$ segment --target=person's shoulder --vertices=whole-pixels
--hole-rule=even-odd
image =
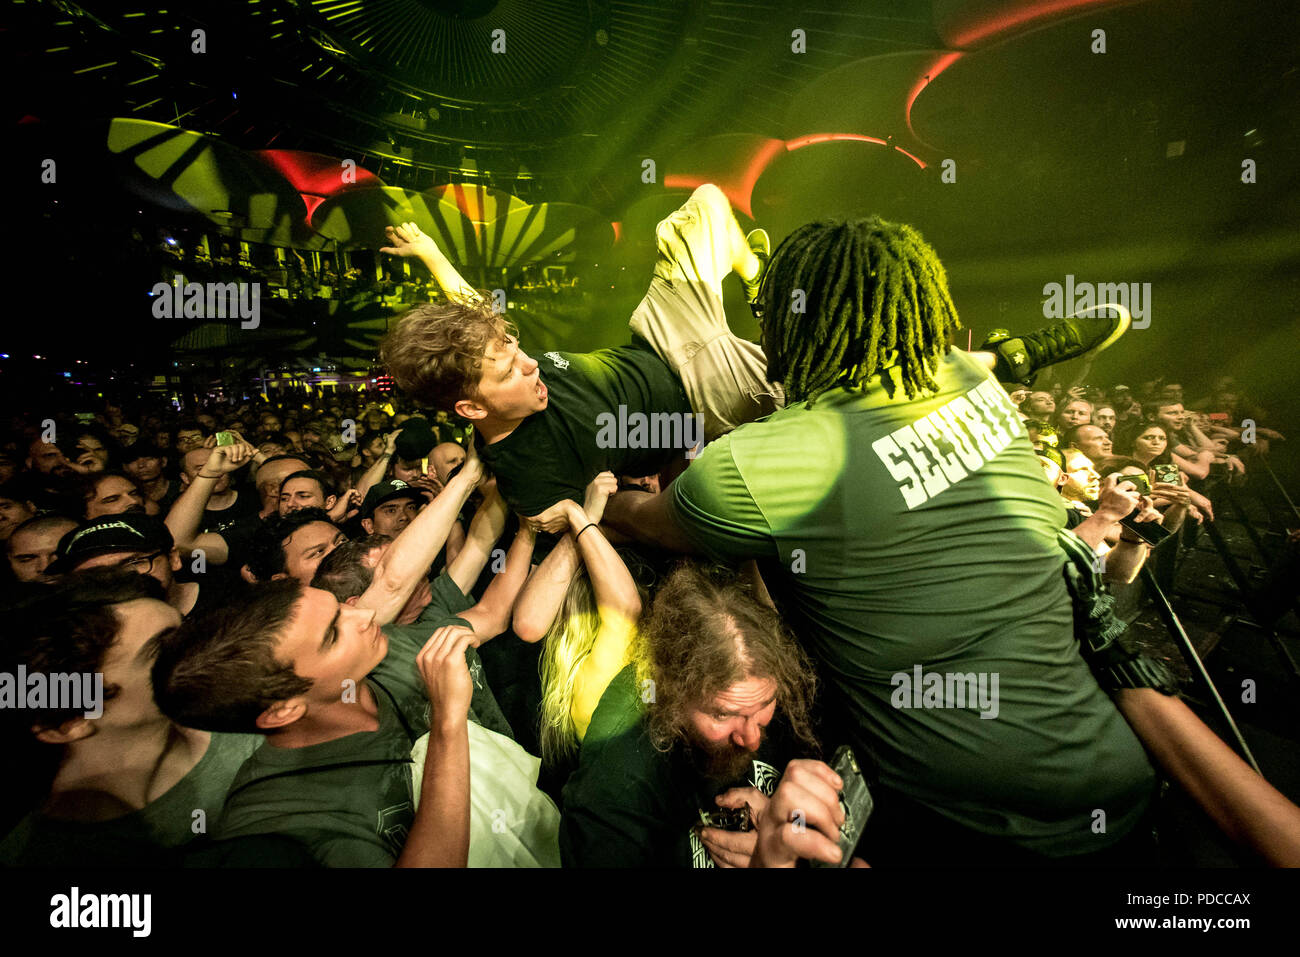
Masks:
[[[629,663],[610,681],[595,708],[584,739],[584,749],[590,741],[593,748],[598,744],[618,736],[631,729],[640,727],[643,714],[644,697],[637,679],[635,665]]]
[[[475,604],[475,600],[463,592],[444,568],[430,584],[431,600],[419,616],[418,622],[422,624],[431,621],[440,621],[444,619],[453,618]]]

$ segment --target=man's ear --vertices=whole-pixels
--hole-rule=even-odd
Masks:
[[[325,499],[325,510],[328,511],[334,507],[337,502],[338,498],[336,495],[328,495]]]
[[[374,524],[372,518],[362,518],[360,524],[367,535],[373,534],[374,530]]]
[[[273,731],[286,727],[298,720],[306,714],[307,708],[305,700],[301,697],[296,697],[277,702],[262,712],[256,719],[256,725],[260,730]]]
[[[180,472],[180,481],[184,489],[188,489],[191,483],[190,475],[184,471]]]
[[[171,570],[175,572],[180,570],[182,566],[182,562],[179,554],[179,550],[174,547],[170,553],[170,558]]]
[[[480,420],[486,417],[488,411],[472,400],[466,399],[462,399],[455,403],[454,410],[461,418],[471,420]]]
[[[241,566],[240,571],[241,578],[245,581],[251,584],[259,584],[259,579],[251,570],[247,564]]]
[[[96,733],[96,729],[92,721],[83,717],[77,717],[64,722],[56,727],[45,727],[33,725],[31,730],[38,741],[48,744],[65,745],[87,738]]]

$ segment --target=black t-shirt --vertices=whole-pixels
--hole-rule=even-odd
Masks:
[[[260,508],[238,519],[220,533],[227,543],[228,557],[225,567],[237,573],[241,566],[247,561],[249,547],[257,531],[262,525],[263,520],[259,516]]]
[[[680,381],[647,345],[634,340],[634,344],[585,354],[549,352],[539,358],[541,379],[550,393],[547,408],[528,417],[509,436],[489,445],[477,440],[480,458],[496,477],[500,491],[513,510],[530,517],[567,498],[582,502],[586,485],[601,471],[640,476],[659,473],[673,457],[685,455],[684,447],[664,448],[679,436],[689,435],[691,410]],[[670,417],[647,422],[649,415],[666,413]]]
[[[237,492],[236,501],[227,508],[219,510],[205,509],[200,526],[200,532],[223,534],[241,520],[257,516],[260,510],[260,504],[256,496],[247,492]]]
[[[770,797],[792,752],[782,735],[779,721],[774,723],[741,779],[709,782],[692,764],[680,744],[665,754],[654,747],[645,728],[641,690],[633,665],[628,665],[612,680],[596,708],[581,747],[579,766],[564,788],[559,840],[562,864],[566,867],[715,867],[695,833],[702,812],[717,812],[716,795],[733,787],[754,786]]]

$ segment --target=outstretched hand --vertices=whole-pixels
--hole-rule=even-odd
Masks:
[[[414,222],[407,222],[397,226],[388,226],[385,231],[390,245],[380,248],[381,253],[403,257],[420,257],[437,254],[438,250],[432,238],[422,232]]]

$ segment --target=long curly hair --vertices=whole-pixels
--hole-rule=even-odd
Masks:
[[[771,678],[776,684],[777,715],[787,724],[795,739],[815,755],[820,751],[810,716],[817,683],[812,664],[774,609],[756,599],[733,571],[688,561],[676,568],[661,587],[639,629],[633,652],[639,687],[653,690],[646,723],[652,745],[663,752],[686,740],[692,713],[738,682],[751,678]]]

